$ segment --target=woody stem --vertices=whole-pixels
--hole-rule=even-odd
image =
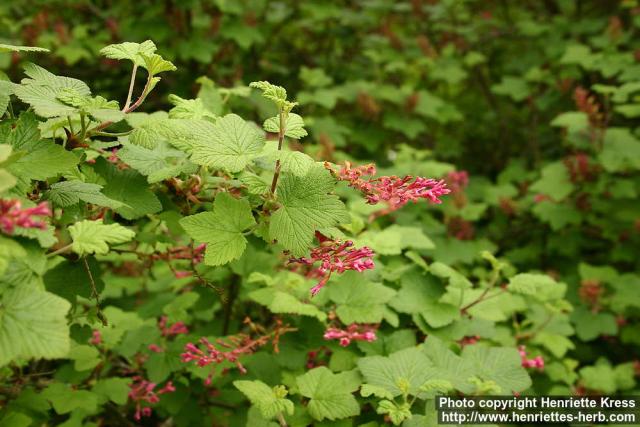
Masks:
[[[284,111],[280,108],[279,117],[279,122],[278,145],[278,152],[280,152],[282,148],[285,134],[285,116]],[[276,188],[280,173],[281,167],[281,163],[279,157],[276,161],[275,170],[271,186],[271,195],[275,194]]]

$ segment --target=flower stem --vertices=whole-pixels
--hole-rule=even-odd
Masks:
[[[46,256],[48,257],[52,257],[68,251],[72,246],[72,244],[68,244],[54,251],[47,254]]]
[[[278,154],[282,149],[285,133],[285,113],[281,107],[279,114],[279,122],[278,145]],[[276,161],[275,170],[271,186],[271,194],[274,195],[276,190],[281,168],[280,158],[278,157]]]
[[[129,108],[131,101],[133,92],[138,65],[134,63],[133,69],[132,72],[130,84],[127,97],[123,111],[127,110]]]
[[[281,427],[288,427],[288,426],[282,413],[283,412],[279,412],[277,415],[277,418],[279,423]]]

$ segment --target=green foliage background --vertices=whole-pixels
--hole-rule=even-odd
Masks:
[[[59,148],[68,122],[46,114],[17,90],[0,128],[0,142],[25,156],[17,159],[0,152],[0,177],[15,176],[19,184],[2,192],[2,198],[18,197],[26,204],[47,199],[64,212],[47,232],[22,231],[0,239],[0,424],[11,426],[60,425],[126,425],[133,422],[134,405],[126,397],[133,372],[160,384],[172,379],[178,391],[164,395],[143,424],[247,426],[277,425],[280,413],[289,425],[382,426],[390,423],[417,426],[433,424],[433,394],[454,390],[466,394],[638,394],[640,334],[640,174],[640,5],[637,1],[555,0],[523,2],[466,0],[276,1],[186,0],[146,1],[32,0],[0,4],[0,43],[45,47],[51,53],[0,53],[1,79],[19,83],[31,61],[57,75],[83,80],[96,95],[125,104],[132,65],[99,55],[100,49],[112,43],[154,41],[160,54],[178,68],[166,73],[137,112],[169,111],[172,119],[199,120],[205,136],[221,132],[208,126],[230,111],[243,118],[223,118],[246,130],[279,113],[275,105],[247,84],[264,80],[285,88],[305,126],[287,139],[288,153],[302,151],[316,161],[376,163],[384,175],[444,177],[451,171],[469,171],[469,186],[443,198],[443,205],[411,204],[399,212],[370,221],[374,208],[343,186],[337,189],[348,210],[323,220],[334,234],[371,247],[377,254],[374,272],[338,276],[312,301],[307,291],[315,282],[284,269],[283,248],[265,244],[275,234],[286,249],[304,253],[309,242],[285,243],[289,228],[253,229],[261,186],[238,175],[255,159],[250,149],[232,165],[204,153],[196,130],[171,127],[135,112],[123,122],[117,109],[100,105],[87,114],[116,122],[111,132],[135,132],[112,140],[95,138],[90,145],[73,150]],[[202,384],[208,371],[179,362],[184,343],[246,331],[245,316],[268,327],[276,316],[299,330],[282,336],[279,354],[268,345],[245,359],[248,375],[216,373],[211,388]],[[210,255],[196,270],[208,287],[191,277],[176,279],[166,263],[140,257],[190,243],[189,236],[230,252]],[[380,323],[377,341],[341,347],[322,338],[327,324]],[[180,218],[205,211],[214,225],[225,220],[218,208],[246,221],[220,227],[235,234],[224,240],[218,228],[204,238],[194,221]],[[309,158],[300,156],[282,179],[302,192],[323,180],[307,175]],[[82,265],[72,256],[45,257],[72,242],[76,255],[88,255],[103,310],[98,311]],[[196,172],[203,180],[200,205],[193,205],[167,181],[176,176],[184,185]],[[162,314],[189,325],[190,335],[162,339],[155,324]],[[517,345],[547,362],[544,371],[521,368]],[[43,341],[22,342],[19,332],[35,318]],[[133,168],[123,172],[107,162],[111,145],[123,146],[118,155]],[[307,368],[308,351],[325,349],[327,367]],[[245,197],[243,206],[214,195],[221,190]],[[335,197],[319,189],[319,212]],[[104,224],[82,223],[106,208]],[[88,344],[96,328],[105,338],[101,347]],[[0,84],[0,106],[14,93]],[[165,353],[150,352],[147,345],[162,342]],[[268,183],[273,170],[256,165]],[[478,336],[478,344],[463,345],[465,338]],[[79,130],[80,118],[72,108],[73,124]],[[144,73],[139,73],[136,90],[144,85]],[[154,145],[164,137],[171,145]]]

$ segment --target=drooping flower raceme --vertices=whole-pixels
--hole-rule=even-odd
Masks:
[[[204,243],[194,247],[186,246],[181,246],[173,248],[166,252],[165,253],[155,254],[151,257],[155,260],[165,260],[169,262],[169,266],[171,267],[171,260],[190,260],[193,267],[194,266],[200,263],[204,260],[204,254],[206,247]],[[179,279],[192,276],[194,272],[186,270],[176,270],[172,269],[175,277]]]
[[[13,234],[15,227],[30,228],[46,229],[46,223],[40,217],[51,216],[51,211],[47,202],[43,202],[34,207],[23,209],[20,200],[0,200],[0,230],[6,234]]]
[[[176,391],[171,381],[169,381],[161,389],[154,391],[157,384],[144,379],[139,376],[133,377],[133,382],[130,386],[130,390],[128,394],[129,399],[135,402],[136,406],[136,411],[134,417],[136,420],[140,420],[143,416],[147,417],[151,415],[152,409],[147,406],[143,407],[142,403],[154,404],[160,401],[159,395]]]
[[[372,342],[377,339],[375,326],[369,325],[362,325],[354,323],[343,329],[333,327],[327,328],[323,337],[327,340],[339,340],[339,344],[344,347],[346,347],[353,341],[361,341]]]
[[[374,268],[374,264],[372,258],[375,254],[369,247],[353,248],[353,242],[348,240],[344,242],[333,240],[316,231],[316,237],[319,242],[319,246],[311,250],[309,257],[291,258],[288,263],[296,263],[311,266],[319,262],[320,264],[317,268],[313,268],[307,273],[307,277],[321,278],[318,284],[311,288],[311,293],[314,297],[326,284],[333,272],[342,273],[348,270],[354,270],[360,272]]]
[[[169,337],[181,334],[187,334],[190,332],[184,322],[179,321],[169,326],[167,325],[168,321],[167,316],[162,316],[158,322],[158,327],[160,330],[163,337]]]
[[[360,191],[365,197],[368,204],[376,204],[384,200],[389,206],[382,214],[386,214],[399,209],[409,202],[416,202],[421,199],[426,199],[435,204],[441,203],[440,197],[451,192],[444,180],[439,180],[408,175],[404,177],[388,176],[364,179],[363,176],[372,176],[376,174],[376,167],[372,164],[354,167],[347,161],[339,171],[334,170],[328,162],[325,166],[338,180],[347,181],[349,186]]]

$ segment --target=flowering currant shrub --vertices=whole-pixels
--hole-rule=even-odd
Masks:
[[[0,82],[0,425],[366,426],[435,424],[435,395],[592,395],[637,392],[638,309],[637,247],[639,240],[637,128],[638,61],[630,47],[638,12],[599,28],[586,18],[575,30],[561,18],[542,24],[522,5],[523,23],[516,28],[472,2],[448,10],[447,1],[399,4],[386,20],[367,2],[345,14],[295,4],[290,13],[305,15],[300,24],[283,25],[274,13],[290,7],[246,10],[243,2],[186,16],[181,8],[163,10],[190,48],[183,49],[172,40],[104,44],[104,40],[120,41],[117,12],[122,24],[144,15],[136,3],[114,8],[106,18],[108,32],[82,43],[51,8],[19,28],[23,37],[54,50],[0,44],[0,55],[11,58],[12,76]],[[323,39],[314,32],[336,20],[359,28],[373,24],[377,25],[336,41],[331,49],[357,56],[334,67],[318,57],[287,76],[269,52],[255,61],[261,29],[274,25],[272,42],[285,65],[307,60],[306,44]],[[201,29],[225,27],[235,44],[216,53],[218,80],[193,77],[178,65],[197,50],[196,62],[208,63],[214,54],[198,44]],[[523,40],[569,41],[513,66],[519,48],[485,42],[516,31]],[[72,66],[75,52],[96,73],[59,72],[61,60]],[[259,81],[244,85],[230,56],[239,59]],[[437,25],[414,35],[409,15]],[[534,165],[520,161],[523,139]],[[103,70],[130,80],[101,78]],[[451,32],[461,24],[470,27],[468,34]],[[82,52],[95,44],[100,58]],[[505,67],[489,70],[490,59]],[[450,14],[457,22],[442,25]]]

